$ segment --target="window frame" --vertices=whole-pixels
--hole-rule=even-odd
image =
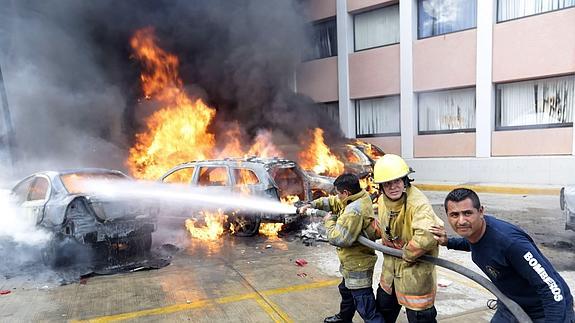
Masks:
[[[315,28],[320,24],[325,23],[329,21],[334,21],[336,29],[336,54],[334,55],[322,57],[314,57],[311,55],[304,55],[307,53],[302,53],[304,54],[301,62],[305,62],[323,59],[334,57],[337,57],[339,53],[338,50],[337,28],[337,17],[335,16],[331,16],[323,19],[318,20],[310,22],[311,28],[313,33],[317,32],[316,31]],[[312,43],[312,51],[316,44]],[[315,38],[311,40],[315,41]]]
[[[359,49],[358,51],[356,44],[356,37],[355,33],[356,27],[356,16],[370,12],[387,8],[394,6],[398,6],[399,8],[399,3],[395,3],[393,4],[388,5],[381,7],[375,8],[371,10],[364,11],[354,14],[353,15],[353,52],[360,52],[368,50],[373,49],[391,46],[400,44],[400,40],[394,43],[392,43],[381,45]]]
[[[462,32],[474,29],[477,29],[477,15],[476,18],[475,26],[467,28],[454,31],[452,31],[440,34],[427,36],[423,37],[420,36],[420,27],[419,29],[420,24],[419,7],[419,3],[424,0],[417,0],[416,2],[417,10],[416,8],[417,22],[417,40],[421,40],[425,39],[447,35],[455,33]],[[482,0],[476,0],[476,7],[477,5],[477,1],[484,1]]]
[[[531,125],[513,126],[501,126],[501,91],[499,86],[508,84],[519,83],[529,81],[545,80],[559,78],[567,76],[571,76],[575,77],[575,74],[567,74],[565,75],[560,75],[556,76],[539,78],[535,78],[528,80],[520,80],[508,82],[502,82],[494,84],[495,86],[495,120],[494,131],[505,131],[524,130],[543,129],[558,128],[573,127],[574,122],[562,123],[552,123]],[[574,110],[572,113],[575,113],[575,105]]]
[[[432,130],[420,131],[420,120],[419,116],[420,110],[420,94],[431,93],[435,93],[439,92],[460,90],[471,89],[475,89],[475,99],[474,103],[475,107],[475,117],[477,117],[477,90],[475,85],[473,86],[469,87],[452,88],[427,91],[417,92],[417,135],[431,135],[442,134],[465,133],[475,133],[477,128],[477,118],[476,123],[474,128],[438,130]]]
[[[570,6],[558,9],[551,10],[537,13],[528,15],[505,20],[499,20],[499,1],[501,1],[502,0],[497,0],[496,4],[495,15],[496,20],[495,22],[496,24],[508,22],[524,18],[536,16],[553,12],[555,12],[568,9],[575,8],[575,4]]]
[[[356,99],[354,101],[355,129],[355,138],[362,138],[385,137],[394,137],[401,136],[401,94],[395,94],[393,95],[388,95],[371,97]],[[360,116],[359,109],[359,103],[361,100],[380,99],[392,97],[397,97],[395,96],[399,97],[399,132],[387,133],[363,134],[358,134],[358,124]]]

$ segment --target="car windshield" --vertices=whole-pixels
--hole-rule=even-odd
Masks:
[[[80,172],[75,173],[71,173],[60,175],[60,177],[67,191],[71,194],[82,194],[89,193],[86,186],[82,184],[89,180],[106,181],[110,181],[125,180],[129,178],[123,174],[110,172],[111,173],[101,172],[96,173]]]

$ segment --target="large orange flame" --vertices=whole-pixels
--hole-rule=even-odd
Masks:
[[[178,75],[178,60],[175,56],[164,51],[156,45],[152,28],[146,28],[136,32],[131,41],[131,45],[134,51],[134,56],[142,62],[144,69],[141,76],[141,80],[144,93],[148,99],[152,99],[163,105],[162,109],[154,113],[146,120],[148,131],[137,134],[135,146],[131,148],[128,163],[131,172],[136,178],[156,179],[171,167],[183,162],[211,157],[215,141],[214,135],[208,132],[208,128],[215,115],[215,110],[207,106],[199,99],[194,101],[190,99],[183,89],[182,82]]]
[[[338,176],[344,171],[344,163],[339,160],[331,151],[324,142],[323,130],[316,127],[311,135],[312,138],[309,142],[308,149],[300,152],[299,157],[300,163],[303,168],[307,170],[311,170],[318,174],[329,176]]]

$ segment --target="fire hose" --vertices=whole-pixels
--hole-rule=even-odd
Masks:
[[[428,255],[423,255],[418,258],[418,261],[427,262],[448,269],[464,276],[474,281],[486,289],[498,298],[498,300],[506,306],[519,322],[533,323],[531,319],[519,305],[499,291],[495,285],[489,280],[476,272],[458,264],[449,261],[444,259],[438,258]],[[359,236],[358,241],[360,244],[388,255],[399,258],[402,258],[403,254],[402,250],[391,248],[375,242],[363,236]],[[309,208],[302,214],[312,217],[325,217],[329,213],[325,211],[316,209]],[[296,212],[299,213],[299,207]]]

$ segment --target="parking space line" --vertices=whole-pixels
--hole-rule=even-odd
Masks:
[[[286,322],[293,322],[278,306],[272,307],[271,302],[254,292],[245,294],[229,296],[213,299],[205,299],[192,302],[188,304],[178,304],[161,307],[118,314],[103,316],[80,320],[71,320],[70,323],[103,323],[119,321],[157,315],[167,314],[189,310],[212,305],[213,304],[223,304],[254,299],[263,307],[259,302],[267,302],[265,311],[271,310],[275,316],[275,314],[279,315]],[[341,279],[336,279],[285,287],[267,290],[260,292],[261,295],[269,296],[320,288],[334,286],[340,283]]]
[[[268,299],[261,297],[263,298],[256,298],[256,301],[261,308],[270,316],[274,322],[279,323],[292,323],[293,321],[287,314],[280,309],[278,305],[272,302]]]

